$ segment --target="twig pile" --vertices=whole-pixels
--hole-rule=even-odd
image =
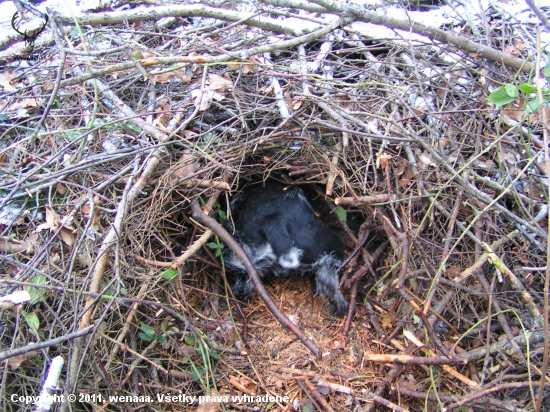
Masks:
[[[423,407],[522,410],[540,408],[539,383],[545,374],[544,289],[547,247],[547,182],[541,117],[536,113],[524,121],[518,108],[494,109],[486,99],[491,89],[509,81],[519,84],[534,65],[527,60],[532,32],[501,14],[500,30],[487,24],[464,37],[359,7],[342,8],[338,2],[269,0],[251,10],[242,5],[229,9],[210,5],[159,6],[92,14],[78,19],[80,28],[65,32],[73,17],[50,15],[50,33],[56,42],[41,51],[36,65],[13,60],[1,74],[0,219],[3,296],[22,287],[30,291],[33,304],[3,314],[0,358],[4,360],[2,398],[7,405],[14,405],[7,395],[38,395],[48,359],[61,354],[67,361],[62,392],[99,395],[80,399],[82,409],[105,408],[110,396],[133,395],[134,406],[150,400],[158,410],[178,410],[208,394],[222,397],[200,402],[211,407],[248,410],[268,405],[286,410],[310,407],[319,410],[373,410],[380,404],[396,410],[419,410]],[[351,253],[342,273],[342,288],[351,299],[350,312],[344,321],[329,317],[305,278],[267,282],[267,292],[296,336],[281,326],[260,299],[238,304],[224,284],[218,237],[225,236],[214,219],[223,218],[228,197],[244,182],[263,180],[277,170],[301,184],[320,183],[335,215],[346,211],[347,223],[336,218]],[[366,30],[383,26],[394,29],[392,41],[371,38]],[[14,350],[39,341],[51,342],[44,349]],[[170,393],[189,396],[183,400],[157,396]],[[497,51],[515,46],[515,57]],[[395,29],[410,29],[423,39]],[[235,396],[249,395],[241,405]]]

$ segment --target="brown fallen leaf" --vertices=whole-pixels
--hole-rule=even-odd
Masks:
[[[388,166],[389,162],[392,158],[392,155],[384,152],[377,155],[377,157],[376,164],[377,168],[384,168]]]
[[[206,89],[213,90],[218,90],[222,91],[226,89],[232,89],[233,87],[233,82],[217,74],[208,74],[209,80],[209,84]]]
[[[18,369],[22,363],[37,356],[40,352],[40,351],[36,350],[38,351],[31,351],[20,355],[14,356],[8,359],[8,364],[9,368],[13,371]]]
[[[17,111],[17,110],[22,108],[27,109],[31,109],[39,106],[38,101],[34,98],[24,98],[26,99],[22,99],[18,100],[13,104],[9,106],[8,111],[11,112]]]
[[[329,342],[327,345],[328,348],[332,350],[343,349],[345,349],[345,347],[340,340],[336,340]]]
[[[183,74],[181,70],[174,70],[165,72],[157,74],[150,73],[150,77],[154,85],[155,84],[163,84],[168,83],[175,80],[180,79],[182,83],[186,84],[190,83],[191,79],[190,77]]]
[[[61,237],[64,243],[68,246],[72,246],[75,242],[76,238],[75,232],[64,227],[61,230]]]
[[[199,397],[199,405],[196,410],[198,412],[218,412],[221,408],[220,404],[220,400],[226,398],[218,395],[214,391],[214,393]]]
[[[16,78],[18,77],[18,75],[15,71],[11,69],[8,69],[0,73],[0,86],[2,86],[3,87],[5,92],[9,92],[17,89],[15,87],[11,85],[11,81]]]
[[[62,227],[61,236],[64,242],[70,246],[74,241],[74,237],[69,236],[68,232],[76,233],[76,229],[67,223],[70,217],[66,216],[60,219],[58,215],[50,209],[46,207],[46,222],[41,224],[37,226],[34,232],[35,233],[45,230],[56,231],[60,226]],[[67,231],[64,234],[63,231]]]
[[[57,183],[56,185],[56,189],[59,194],[63,195],[67,192],[67,188],[63,185],[61,183]]]
[[[24,252],[31,246],[24,241],[25,240],[20,240],[14,239],[4,236],[0,236],[0,252],[5,253],[9,253],[11,254]]]

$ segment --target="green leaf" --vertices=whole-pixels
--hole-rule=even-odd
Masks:
[[[162,272],[160,275],[162,278],[167,280],[170,281],[172,280],[178,276],[178,271],[175,269],[171,268]]]
[[[418,315],[414,314],[413,317],[413,321],[415,324],[419,324],[421,323],[421,319]]]
[[[347,214],[346,210],[342,207],[341,206],[337,206],[334,211],[340,220],[344,222],[347,222]]]
[[[212,242],[208,243],[207,242],[206,246],[212,249],[219,249],[219,247],[218,243]]]
[[[190,346],[195,346],[195,340],[192,336],[188,335],[187,334],[184,338],[185,343]]]
[[[315,409],[311,403],[312,402],[307,401],[305,402],[303,402],[300,408],[300,412],[314,412],[315,410]]]
[[[40,324],[38,316],[33,312],[31,313],[24,312],[24,317],[26,322],[32,331],[38,331]]]
[[[518,89],[515,85],[509,84],[507,84],[504,86],[507,93],[510,97],[517,98],[519,95]]]
[[[496,89],[488,96],[488,100],[498,106],[505,105],[514,101],[515,97],[511,96],[508,92],[507,87],[508,86],[516,87],[512,85],[508,85],[506,86],[502,86]],[[517,87],[516,90],[517,93]]]
[[[32,277],[30,281],[32,283],[38,285],[44,285],[46,282],[47,278],[43,275],[37,275],[33,277]]]
[[[158,335],[156,337],[155,335],[155,340],[159,343],[163,345],[167,344],[168,343],[167,339],[164,336]]]
[[[526,114],[530,114],[536,111],[540,108],[540,102],[538,98],[538,97],[529,102],[526,102],[525,107],[523,111]]]
[[[544,69],[543,70],[543,74],[546,78],[550,78],[550,59],[548,59],[547,63]]]
[[[519,91],[520,89],[523,93],[528,95],[532,93],[536,92],[537,88],[535,86],[524,83],[519,86]]]
[[[224,222],[227,220],[227,216],[226,214],[223,210],[219,210],[220,221],[223,223]]]
[[[166,333],[168,327],[168,323],[165,319],[161,324],[161,329],[163,333]]]
[[[82,137],[82,133],[80,131],[76,130],[67,130],[64,132],[68,139],[73,141],[81,138]]]
[[[123,123],[131,130],[135,133],[138,134],[140,134],[142,131],[136,124],[130,121],[127,121]]]
[[[143,332],[152,339],[155,337],[156,333],[154,329],[147,325],[142,323],[140,327]]]
[[[220,360],[221,358],[221,357],[218,353],[211,351],[209,353],[210,357],[215,358],[213,359]]]
[[[42,288],[29,287],[28,290],[30,297],[31,297],[30,304],[34,305],[42,301],[46,291]],[[30,283],[38,285],[44,285],[47,279],[44,275],[36,275],[30,279]]]
[[[202,376],[204,373],[204,371],[202,367],[196,367],[191,370],[191,372],[192,378],[196,381],[200,381]]]
[[[153,338],[149,336],[145,333],[141,332],[139,332],[138,335],[143,341],[149,342],[153,340]]]

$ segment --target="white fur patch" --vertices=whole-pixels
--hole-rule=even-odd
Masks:
[[[300,260],[303,254],[303,250],[296,247],[293,247],[283,255],[279,257],[278,261],[280,266],[286,269],[297,269],[300,265]]]
[[[265,243],[257,247],[243,243],[242,246],[247,255],[258,271],[262,271],[271,267],[276,260],[276,257],[270,244],[269,243]],[[226,263],[227,267],[244,270],[244,266],[233,252]]]

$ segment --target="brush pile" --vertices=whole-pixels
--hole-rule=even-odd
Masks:
[[[0,295],[27,290],[32,301],[1,313],[2,402],[7,411],[29,406],[19,396],[38,396],[50,359],[60,354],[66,361],[59,384],[61,394],[77,394],[74,410],[134,410],[144,404],[155,410],[180,410],[198,405],[200,410],[310,410],[349,411],[442,409],[519,411],[550,408],[546,371],[548,347],[544,293],[547,276],[548,203],[546,106],[537,106],[535,69],[536,27],[494,6],[483,13],[448,5],[455,22],[444,30],[412,22],[442,6],[425,7],[425,1],[399,1],[399,7],[344,6],[339,1],[268,0],[262,3],[123,6],[76,17],[51,11],[49,26],[34,43],[34,50],[23,58],[15,37],[3,43],[0,100]],[[265,288],[276,306],[273,310],[262,295],[244,303],[233,299],[224,279],[220,222],[227,218],[227,201],[245,185],[275,177],[313,189],[329,206],[323,215],[345,238],[348,262],[341,272],[341,290],[352,305],[345,319],[330,316],[322,299],[314,294],[310,278],[264,278]],[[60,401],[55,410],[68,410]]]

